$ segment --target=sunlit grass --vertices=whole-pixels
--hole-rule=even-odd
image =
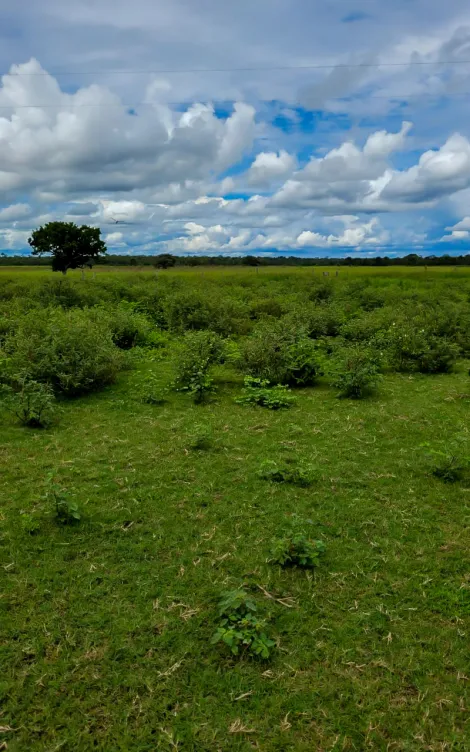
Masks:
[[[7,415],[1,415],[0,481],[2,582],[1,725],[8,750],[53,751],[235,750],[468,750],[468,681],[470,490],[465,484],[445,485],[430,475],[420,445],[468,431],[468,377],[463,364],[457,374],[433,377],[387,375],[378,397],[362,401],[339,400],[325,385],[300,391],[296,405],[283,413],[235,405],[242,378],[226,370],[219,374],[222,384],[216,401],[200,408],[177,394],[158,408],[142,404],[133,394],[138,372],[129,372],[103,393],[65,403],[60,424],[52,430],[33,432],[13,425]],[[263,612],[271,615],[270,630],[279,645],[270,663],[234,659],[210,644],[220,592],[244,584],[253,592]],[[327,544],[327,553],[314,574],[267,564],[272,537],[281,536],[294,513],[309,521],[307,531]],[[258,470],[266,459],[313,463],[319,471],[315,484],[305,489],[260,479]],[[58,526],[43,495],[50,470],[79,505],[84,519],[76,526]],[[142,361],[138,369],[155,371],[164,383],[169,374],[166,355],[161,361]],[[194,434],[206,428],[215,441],[205,451],[193,451]],[[24,511],[37,517],[40,529],[32,536],[20,526]]]

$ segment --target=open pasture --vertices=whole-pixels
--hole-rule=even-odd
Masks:
[[[44,269],[0,269],[0,382],[5,390],[0,413],[0,665],[0,743],[10,752],[165,752],[361,750],[469,750],[470,478],[468,471],[470,411],[470,268],[419,268],[327,269],[300,268],[135,270],[97,267],[95,273],[59,275]],[[211,640],[220,622],[218,603],[224,592],[242,588],[252,597],[273,646],[267,659]],[[272,547],[296,529],[306,539],[323,543],[325,549],[315,566],[282,566],[273,560]],[[23,426],[26,408],[43,400],[52,417],[43,428]],[[272,408],[246,404],[254,397],[244,378],[264,380]],[[288,407],[276,406],[271,387],[280,381],[294,401]]]

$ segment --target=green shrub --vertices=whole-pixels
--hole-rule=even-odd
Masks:
[[[40,523],[37,517],[33,514],[25,512],[20,513],[20,526],[23,531],[24,532],[30,535],[34,535],[39,531],[40,527]]]
[[[46,480],[46,489],[45,498],[50,504],[56,520],[59,524],[67,525],[71,525],[75,524],[81,520],[81,516],[79,508],[76,502],[71,499],[66,489],[60,486],[55,480],[53,474],[49,474]]]
[[[36,292],[36,296],[42,307],[59,306],[66,308],[80,307],[83,304],[82,297],[76,285],[69,279],[54,276],[53,278],[42,281]]]
[[[3,400],[6,409],[14,415],[22,425],[31,428],[48,428],[52,423],[56,415],[55,400],[52,388],[48,385],[33,381],[26,377],[18,377],[12,380],[13,386],[9,385],[7,395]]]
[[[222,359],[224,348],[224,344],[221,337],[211,332],[202,331],[200,332],[188,332],[181,341],[178,350],[176,360],[176,375],[174,385],[177,391],[184,391],[192,396],[196,404],[203,403],[215,390],[214,380],[211,375],[211,367]]]
[[[320,540],[312,541],[307,538],[304,532],[297,530],[291,530],[286,535],[279,539],[273,541],[271,549],[271,561],[284,567],[291,566],[296,566],[304,568],[313,568],[317,566],[321,557],[324,553],[326,549],[324,542]]]
[[[140,400],[145,404],[159,406],[164,404],[167,400],[169,388],[163,385],[157,375],[153,374],[148,374],[139,384],[137,389]]]
[[[370,312],[362,312],[350,319],[342,325],[339,331],[340,336],[348,341],[366,343],[374,343],[377,337],[388,331],[393,322],[397,317],[396,308],[386,307],[374,310]]]
[[[460,349],[458,345],[444,337],[440,337],[425,329],[418,329],[411,325],[393,326],[388,333],[389,343],[390,365],[397,370],[403,372],[438,373],[447,373],[451,371],[460,354]]]
[[[267,380],[273,383],[295,386],[306,386],[315,383],[320,371],[320,367],[318,351],[316,344],[308,338],[303,330],[285,322],[277,321],[264,321],[257,325],[252,334],[241,343],[240,350],[240,368],[259,379]]]
[[[225,298],[221,296],[216,297],[212,296],[206,302],[209,317],[207,327],[208,328],[224,337],[228,337],[235,334],[240,335],[246,334],[251,330],[252,324],[249,318],[247,306],[244,302],[230,297]]]
[[[190,439],[189,448],[194,451],[208,451],[214,448],[215,444],[214,436],[210,426],[196,426],[193,434]]]
[[[314,384],[321,372],[319,351],[316,345],[309,338],[300,338],[287,347],[286,365],[287,369],[284,383],[290,386],[296,387],[307,386]]]
[[[2,346],[5,341],[7,337],[12,331],[14,325],[12,319],[8,316],[6,312],[0,312],[0,346]]]
[[[151,346],[159,341],[158,331],[155,326],[151,324],[145,315],[136,311],[136,305],[123,300],[119,305],[114,308],[102,308],[98,310],[104,318],[111,332],[112,340],[117,347],[124,350],[128,350],[137,346]]]
[[[67,311],[57,308],[43,311],[31,311],[21,319],[15,332],[5,341],[5,351],[10,357],[10,367],[13,373],[22,373],[30,380],[48,384],[56,391],[68,396],[73,396],[98,389],[114,381],[119,371],[125,364],[123,357],[113,343],[110,330],[102,321],[98,321],[89,312],[76,309]]]
[[[225,592],[219,604],[219,625],[211,640],[211,644],[224,643],[230,650],[233,655],[247,654],[264,659],[268,659],[275,645],[274,641],[269,639],[265,631],[266,627],[266,621],[258,618],[257,613],[257,607],[254,601],[244,589]]]
[[[379,368],[376,357],[367,349],[358,346],[347,348],[341,348],[327,360],[327,373],[329,382],[338,392],[338,397],[345,398],[360,399],[374,392],[380,379]]]
[[[200,330],[209,328],[211,324],[210,310],[207,304],[207,300],[193,291],[188,291],[178,292],[172,291],[172,295],[166,295],[163,301],[163,316],[169,330],[177,332],[183,332],[186,330]]]
[[[271,298],[255,300],[250,306],[250,318],[257,320],[266,317],[281,318],[285,311],[285,304],[279,300]]]
[[[286,463],[280,465],[276,461],[268,460],[262,464],[259,474],[262,479],[278,483],[285,483],[305,488],[310,486],[315,482],[316,476],[315,468],[309,465],[300,464],[292,466]]]
[[[288,387],[282,385],[272,386],[268,380],[257,379],[247,375],[244,380],[244,386],[241,397],[235,400],[237,404],[248,405],[256,405],[274,410],[291,407],[295,400]]]
[[[422,447],[426,449],[426,453],[431,462],[431,471],[434,476],[447,483],[452,483],[464,480],[470,472],[470,456],[468,450],[466,437],[458,437],[447,443],[441,445],[441,448],[434,448],[427,442],[422,444]]]
[[[329,301],[334,295],[334,291],[333,284],[331,280],[325,280],[319,281],[315,280],[310,288],[308,297],[310,301],[319,302]]]
[[[302,329],[307,336],[312,339],[319,339],[325,337],[334,337],[338,335],[342,327],[346,321],[346,316],[345,309],[340,306],[336,303],[324,303],[316,305],[309,303],[302,303],[301,307],[296,307],[286,319],[298,328]]]

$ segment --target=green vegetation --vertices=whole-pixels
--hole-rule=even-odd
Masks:
[[[60,271],[65,275],[69,269],[83,268],[91,265],[98,259],[106,254],[106,247],[100,236],[100,229],[86,225],[78,226],[74,222],[53,221],[35,230],[29,240],[33,257],[40,257],[47,253],[52,259],[52,271]]]
[[[21,425],[32,428],[47,428],[52,424],[55,416],[56,410],[53,390],[49,384],[38,383],[25,375],[12,379],[12,384],[3,385],[3,406],[15,416]]]
[[[283,385],[274,386],[267,380],[259,379],[249,376],[244,378],[244,387],[239,397],[235,401],[239,404],[265,407],[272,410],[290,407],[295,401],[295,398],[288,387]]]
[[[270,657],[275,641],[268,638],[265,632],[266,626],[266,621],[259,619],[256,613],[257,607],[253,599],[243,589],[224,593],[219,605],[219,625],[211,640],[211,644],[222,642],[229,647],[232,654],[237,656],[242,652],[247,655],[251,655],[266,659]]]
[[[271,550],[272,562],[277,563],[282,566],[295,566],[312,569],[318,566],[320,558],[324,553],[326,549],[325,543],[321,540],[311,541],[306,535],[300,523],[294,518],[291,530],[281,538],[274,540]]]
[[[48,270],[0,270],[0,622],[0,746],[11,752],[166,752],[360,750],[468,750],[470,590],[470,504],[469,439],[470,275],[466,269],[354,269],[326,279],[315,269],[253,269],[102,271],[53,276]],[[249,390],[287,396],[290,409],[265,409]],[[274,369],[271,384],[256,364]]]

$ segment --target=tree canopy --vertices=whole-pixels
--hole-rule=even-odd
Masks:
[[[63,222],[57,221],[47,223],[34,231],[28,241],[32,249],[32,256],[52,255],[52,267],[54,271],[60,271],[65,274],[70,269],[82,268],[86,266],[91,266],[94,260],[101,258],[107,252],[105,243],[101,238],[101,233],[99,228],[84,225],[78,226],[72,222]]]
[[[154,264],[157,268],[166,269],[175,266],[176,262],[176,258],[170,254],[164,253],[154,257]]]

